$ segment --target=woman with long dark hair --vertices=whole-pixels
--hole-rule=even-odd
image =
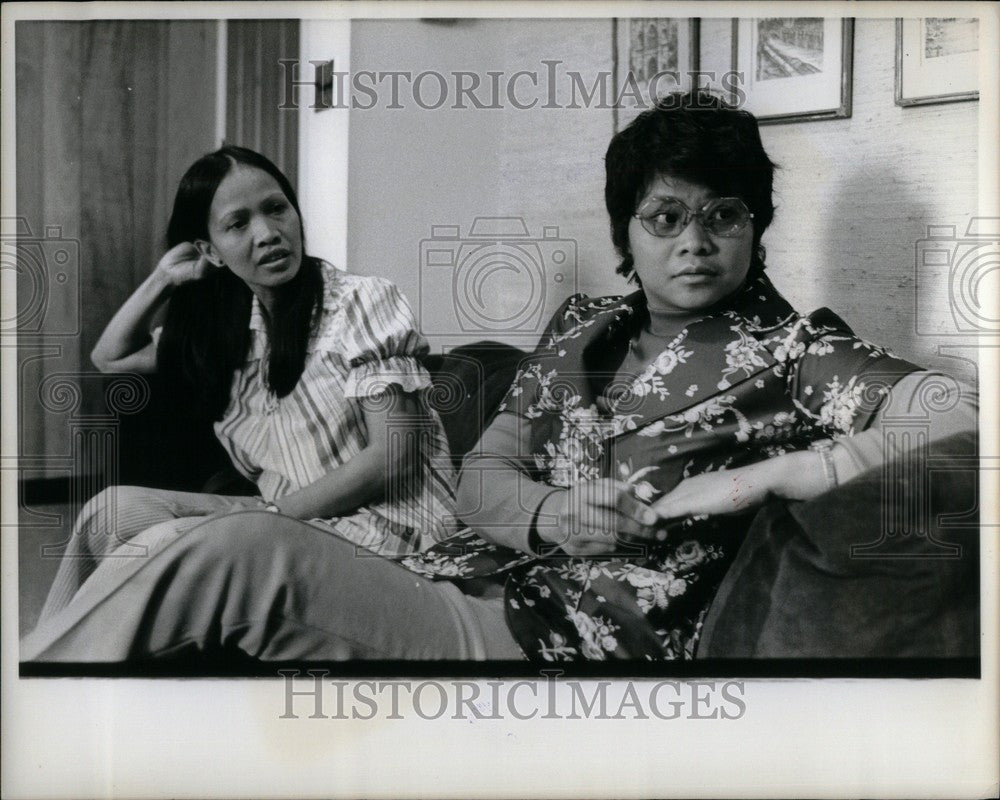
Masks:
[[[259,497],[232,497],[124,487],[110,487],[89,502],[82,512],[41,616],[44,623],[69,603],[100,562],[110,556],[147,555],[208,516],[258,508],[319,525],[375,552],[400,556],[426,545],[446,531],[453,499],[450,473],[431,474],[430,459],[447,464],[447,444],[439,420],[420,398],[430,379],[418,360],[427,351],[405,300],[389,281],[347,274],[306,253],[302,220],[294,190],[280,170],[260,153],[229,145],[198,160],[184,175],[177,193],[167,235],[169,251],[108,324],[91,356],[101,371],[161,372],[213,420],[216,433],[238,471],[258,485]],[[152,320],[166,304],[165,325],[150,332]],[[406,447],[389,447],[386,437],[390,429]],[[156,526],[156,541],[132,539]],[[417,421],[419,431],[408,431],[406,420]]]

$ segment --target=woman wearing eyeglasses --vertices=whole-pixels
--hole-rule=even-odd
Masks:
[[[843,320],[826,308],[805,316],[795,311],[766,277],[762,237],[772,219],[772,164],[762,146],[755,118],[706,95],[673,95],[643,114],[612,140],[606,156],[606,201],[622,273],[639,287],[625,297],[571,297],[558,309],[534,354],[523,362],[497,415],[464,463],[459,480],[457,513],[469,527],[448,541],[398,563],[379,558],[339,558],[338,543],[300,540],[285,546],[282,557],[311,563],[318,578],[306,587],[287,584],[288,565],[268,562],[267,541],[292,532],[284,517],[275,517],[266,536],[254,517],[244,531],[224,530],[226,520],[196,530],[145,572],[146,595],[106,599],[63,641],[31,644],[39,658],[70,659],[104,615],[146,620],[158,641],[130,640],[133,657],[180,652],[185,643],[208,651],[229,644],[263,659],[685,659],[697,657],[706,616],[747,532],[750,516],[766,499],[811,500],[897,455],[880,428],[884,415],[907,411],[929,381],[939,381],[937,405],[952,410],[932,417],[926,430],[931,441],[975,428],[976,408],[971,395],[857,337]],[[175,594],[209,610],[163,626],[161,609]],[[227,570],[258,571],[262,588],[253,594],[224,581]],[[205,624],[215,609],[245,625],[226,639]],[[297,618],[284,613],[285,599],[305,593]],[[863,642],[852,654],[876,652],[881,644]],[[242,552],[226,546],[226,537],[246,543]],[[877,654],[903,652],[897,642]]]
[[[767,499],[810,500],[896,455],[879,426],[883,414],[911,415],[933,386],[950,413],[931,415],[927,436],[933,441],[976,428],[976,404],[971,392],[943,376],[930,374],[857,337],[842,319],[826,308],[805,316],[795,311],[766,276],[762,236],[773,218],[772,163],[763,149],[755,117],[708,96],[672,95],[613,138],[606,155],[606,200],[621,273],[640,288],[626,297],[571,297],[555,315],[535,354],[520,370],[499,414],[460,473],[459,503],[466,525],[463,557],[428,552],[407,562],[427,575],[505,575],[505,619],[527,657],[548,660],[631,658],[682,659],[695,657],[705,616],[757,510]]]

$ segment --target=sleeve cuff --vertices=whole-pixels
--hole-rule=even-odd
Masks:
[[[913,425],[913,432],[919,431],[925,434],[929,443],[945,439],[955,434],[977,430],[978,408],[978,395],[974,389],[939,373],[923,371],[907,375],[896,383],[884,408],[874,415],[868,428],[853,435],[838,438],[832,452],[841,484],[904,453],[902,445],[906,440],[897,435],[891,436],[882,427],[883,418],[891,420],[897,433],[905,432],[907,420]],[[935,403],[940,410],[933,409]]]
[[[553,494],[561,490],[557,487],[553,487],[533,480],[525,475],[519,474],[516,479],[515,492],[516,501],[510,504],[512,511],[503,519],[503,543],[525,553],[538,553],[531,545],[542,542],[538,533],[539,524],[545,521],[539,519],[542,504]]]
[[[382,360],[362,363],[353,368],[345,382],[344,391],[345,397],[356,398],[377,395],[392,385],[401,387],[404,392],[416,392],[432,386],[429,374],[412,356],[391,356]]]
[[[527,552],[540,556],[546,556],[559,549],[561,545],[544,542],[538,529],[558,524],[558,520],[547,514],[543,516],[542,509],[545,503],[555,494],[565,490],[549,486],[550,490],[542,496],[537,506],[528,529]]]
[[[462,522],[476,530],[488,541],[526,553],[535,553],[530,543],[535,540],[530,534],[546,523],[552,524],[553,520],[540,519],[541,506],[552,494],[564,490],[531,479],[500,457],[466,457],[459,484],[460,503],[476,508],[474,512],[462,515]]]

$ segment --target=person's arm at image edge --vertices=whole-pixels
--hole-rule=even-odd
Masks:
[[[978,395],[974,389],[941,373],[922,370],[905,376],[893,386],[886,402],[877,413],[867,429],[855,435],[837,440],[832,450],[838,483],[843,483],[904,453],[903,440],[900,436],[888,437],[881,423],[890,417],[896,421],[911,420],[922,429],[925,425],[928,443],[942,440],[956,434],[976,431],[978,427]],[[934,392],[934,405],[943,410],[921,407]]]
[[[887,399],[864,431],[838,439],[830,450],[838,486],[904,453],[901,437],[887,437],[881,423],[885,419],[911,419],[926,431],[928,443],[941,440],[958,433],[977,430],[978,403],[976,394],[971,388],[938,373],[921,370],[904,376],[892,388]],[[790,500],[809,500],[830,489],[820,453],[804,450],[789,453],[734,470],[703,474],[685,480],[666,496],[654,504],[655,514],[662,518],[674,518],[698,514],[722,514],[750,509],[772,496]],[[919,410],[927,395],[926,381],[943,382],[950,387],[935,397],[935,404],[948,411]]]

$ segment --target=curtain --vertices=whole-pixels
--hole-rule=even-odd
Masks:
[[[17,331],[19,429],[18,444],[22,480],[115,473],[117,420],[142,406],[146,384],[136,376],[105,377],[95,373],[88,356],[111,315],[149,273],[163,251],[166,226],[178,180],[191,161],[215,147],[217,22],[177,21],[19,22],[15,25],[16,97],[17,219],[4,221],[4,266],[17,269],[18,317],[4,322],[5,333]],[[85,480],[79,494],[94,489]]]
[[[270,159],[287,175],[293,186],[297,186],[297,159],[298,111],[292,108],[281,109],[285,69],[279,60],[299,59],[300,24],[299,20],[234,20],[227,22],[227,57],[226,142],[256,150]]]

